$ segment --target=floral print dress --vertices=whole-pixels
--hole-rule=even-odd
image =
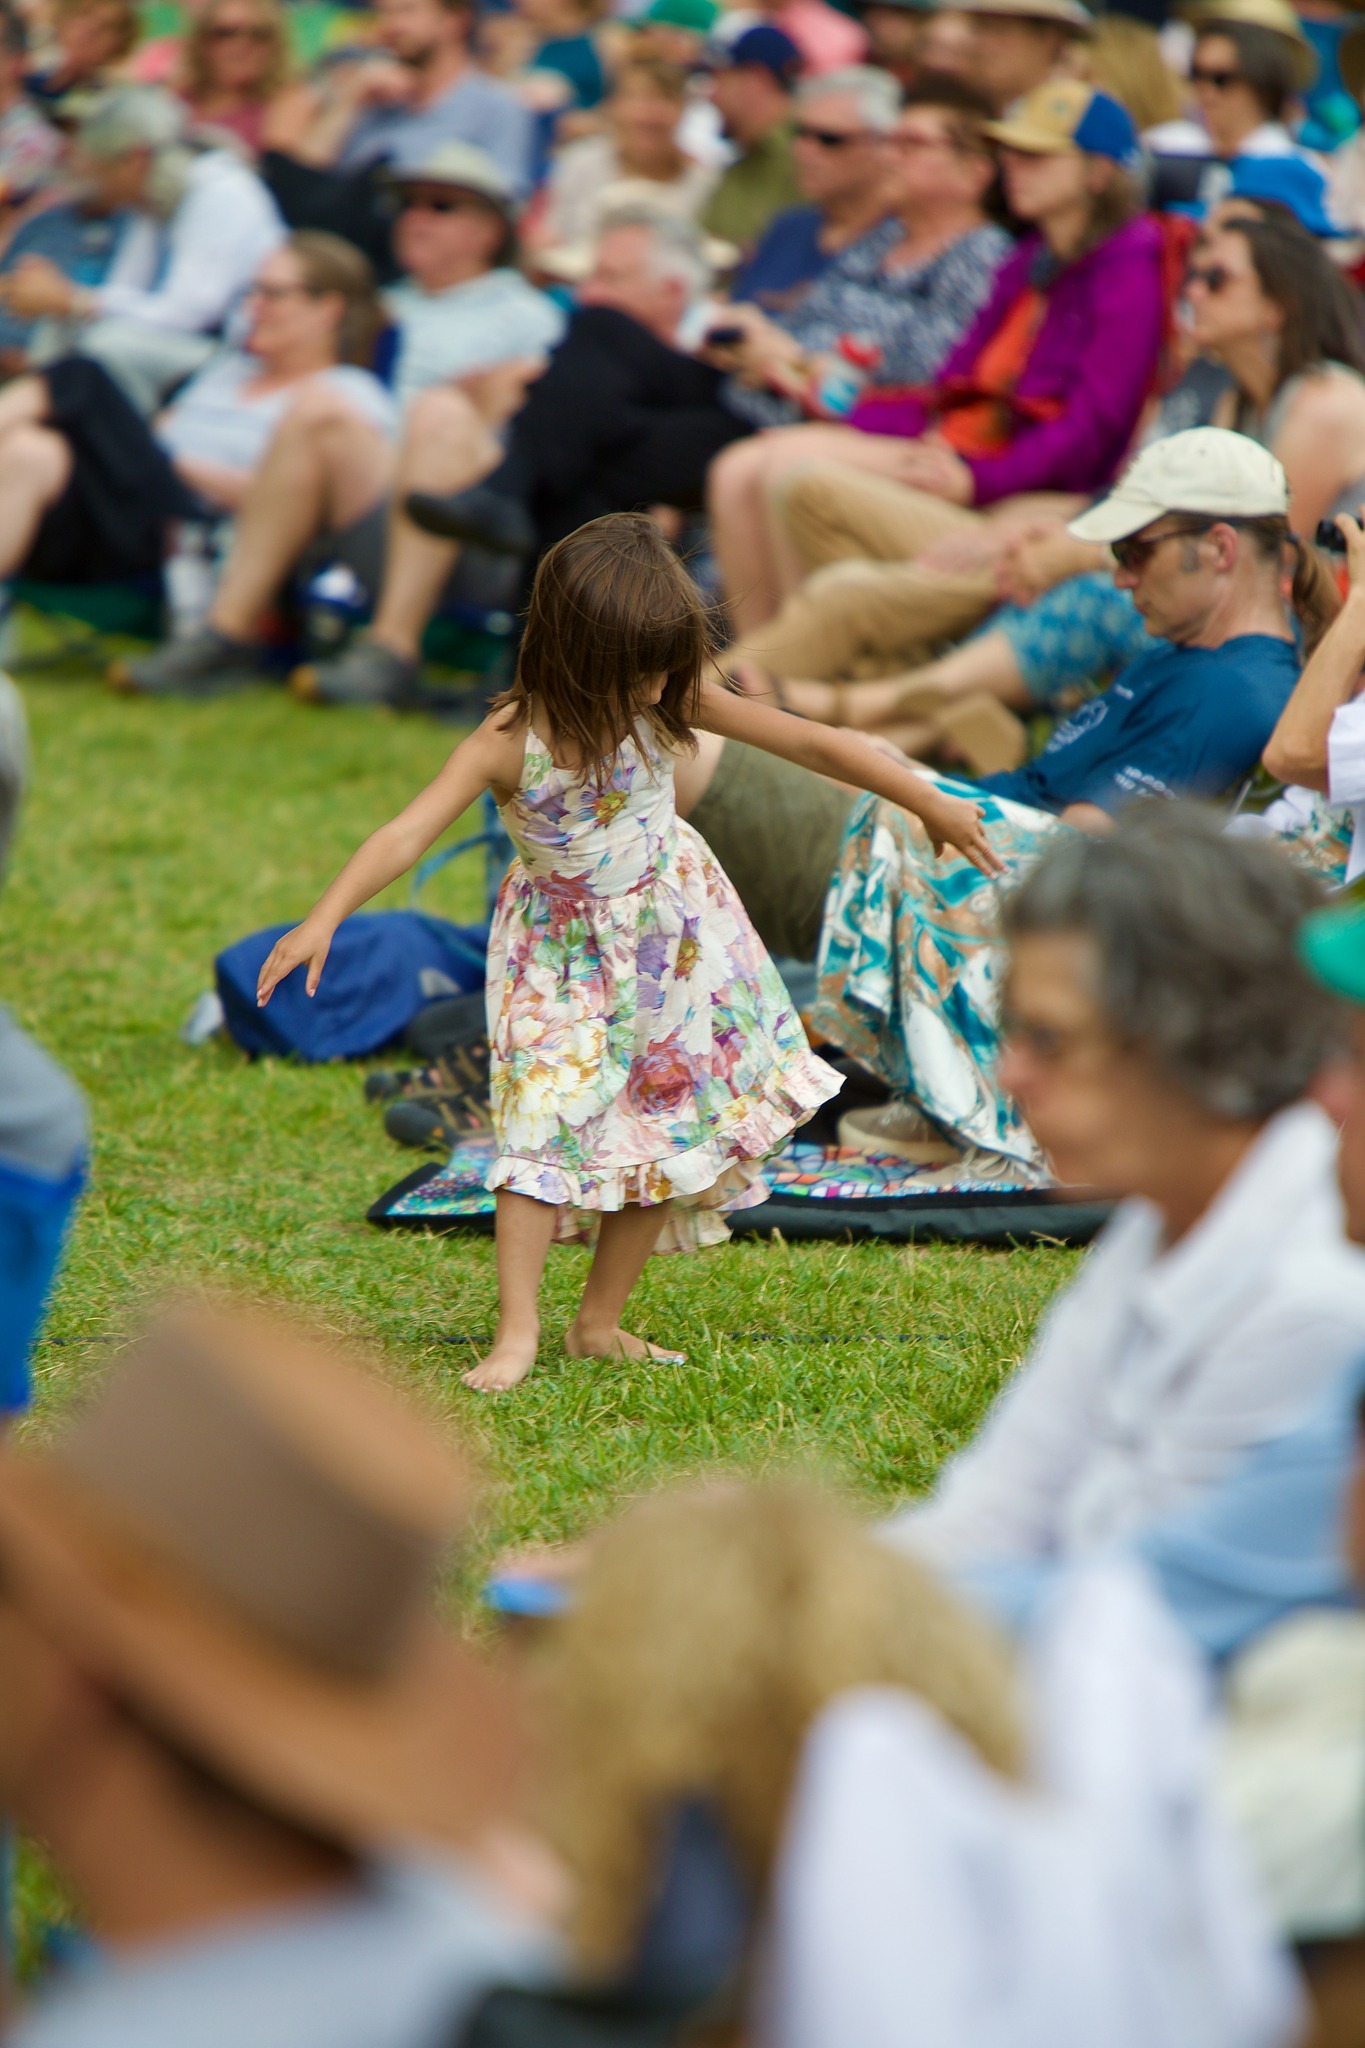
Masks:
[[[841,1077],[812,1052],[786,991],[724,872],[699,836],[675,814],[672,758],[642,724],[623,744],[602,785],[557,767],[544,741],[528,725],[521,787],[500,815],[518,853],[502,885],[490,938],[487,985],[493,1122],[499,1151],[487,1183],[561,1207],[560,1238],[591,1237],[599,1214],[633,1204],[678,1203],[659,1248],[690,1248],[726,1236],[719,1212],[763,1201],[762,1162],[841,1085]]]

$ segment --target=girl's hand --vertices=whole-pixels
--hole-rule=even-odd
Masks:
[[[310,998],[315,994],[330,947],[333,931],[309,919],[277,940],[258,977],[257,997],[258,1007],[264,1007],[278,984],[299,965],[308,963],[306,991]]]
[[[946,844],[954,847],[988,878],[995,879],[1006,873],[1005,864],[994,850],[985,831],[982,807],[973,801],[950,796],[930,783],[918,814],[928,834],[936,856],[941,855]]]

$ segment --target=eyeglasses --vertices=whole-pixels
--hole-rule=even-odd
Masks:
[[[1236,70],[1208,68],[1197,65],[1192,66],[1189,76],[1195,86],[1205,86],[1220,91],[1228,90],[1233,86],[1244,82],[1243,74]]]
[[[793,133],[796,140],[808,142],[827,150],[838,150],[855,143],[869,139],[869,130],[847,131],[832,131],[798,123]]]
[[[488,203],[472,195],[446,191],[432,192],[408,191],[402,195],[401,204],[403,211],[421,211],[441,216],[447,216],[488,210]]]
[[[1118,567],[1126,573],[1136,573],[1143,569],[1151,560],[1160,546],[1169,539],[1202,535],[1210,531],[1215,521],[1205,520],[1201,522],[1187,522],[1150,537],[1132,537],[1110,542],[1110,551]]]
[[[1186,274],[1186,288],[1196,285],[1202,286],[1212,296],[1217,296],[1231,283],[1236,281],[1233,273],[1224,265],[1215,264],[1207,266],[1191,265]]]
[[[892,149],[904,152],[942,148],[952,151],[967,152],[971,146],[960,139],[948,134],[928,134],[905,130],[890,132],[885,139]]]
[[[1057,1066],[1070,1055],[1088,1044],[1099,1046],[1108,1042],[1109,1034],[1096,1024],[1089,1024],[1068,1028],[1029,1021],[1006,1008],[1000,1014],[999,1027],[1000,1038],[1012,1048],[1021,1048],[1041,1063]]]
[[[212,42],[226,42],[232,40],[242,40],[264,45],[274,41],[274,30],[264,25],[222,23],[215,25],[208,30],[208,40]]]

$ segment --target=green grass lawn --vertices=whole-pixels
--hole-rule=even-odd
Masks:
[[[246,1060],[229,1046],[189,1050],[176,1034],[220,947],[261,925],[302,914],[356,841],[419,788],[451,742],[441,728],[377,713],[312,713],[273,691],[207,706],[142,704],[114,699],[88,679],[26,682],[35,753],[34,782],[0,916],[0,989],[21,1020],[78,1078],[90,1098],[95,1133],[94,1172],[36,1363],[38,1429],[74,1395],[144,1302],[178,1283],[223,1282],[305,1307],[333,1326],[363,1336],[455,1419],[477,1449],[491,1482],[473,1563],[503,1542],[569,1537],[668,1475],[718,1463],[748,1469],[795,1462],[819,1466],[875,1507],[923,1488],[943,1455],[969,1434],[1070,1264],[1066,1252],[751,1244],[651,1263],[632,1315],[639,1332],[690,1354],[684,1369],[566,1361],[556,1342],[585,1268],[581,1252],[554,1251],[545,1290],[546,1348],[534,1379],[495,1401],[463,1390],[457,1375],[492,1334],[496,1299],[489,1241],[380,1232],[363,1221],[368,1204],[415,1161],[389,1141],[353,1067],[310,1068]],[[478,914],[482,876],[474,859],[444,872],[424,900],[456,918]]]

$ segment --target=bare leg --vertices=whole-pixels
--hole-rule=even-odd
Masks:
[[[394,468],[393,450],[381,433],[353,411],[338,393],[316,385],[299,395],[276,431],[235,522],[231,549],[209,615],[209,624],[233,638],[248,641],[258,632],[260,619],[309,543],[321,532],[345,526],[371,508],[390,489]]]
[[[565,1335],[565,1350],[572,1356],[619,1356],[634,1359],[676,1360],[679,1354],[664,1352],[620,1328],[620,1318],[667,1219],[671,1204],[635,1205],[602,1216],[597,1246],[575,1320]]]
[[[21,567],[32,547],[45,512],[58,500],[71,474],[72,456],[65,438],[42,425],[22,423],[18,415],[6,429],[0,424],[0,466],[4,486],[0,494],[0,576],[9,576]]]
[[[757,436],[733,443],[712,460],[708,473],[708,508],[713,547],[733,628],[738,636],[751,632],[775,614],[782,597],[765,514],[764,437]]]
[[[708,503],[715,551],[736,637],[746,636],[775,615],[784,597],[800,582],[810,567],[789,536],[777,502],[777,487],[783,479],[809,464],[832,462],[895,479],[905,444],[892,437],[871,435],[837,424],[811,423],[772,430],[732,445],[714,460],[709,471]]]
[[[453,387],[436,387],[417,396],[410,409],[401,450],[390,515],[383,584],[369,637],[403,657],[417,656],[423,630],[436,607],[458,555],[458,544],[424,533],[401,510],[407,492],[445,493],[465,488],[493,471],[501,458],[501,447],[483,417],[465,395]]]
[[[538,1293],[559,1213],[555,1206],[501,1189],[496,1194],[496,1256],[499,1291],[499,1318],[493,1346],[477,1367],[462,1376],[465,1384],[479,1391],[507,1390],[524,1380],[534,1365],[539,1339]]]
[[[36,375],[21,375],[13,380],[0,391],[0,437],[7,435],[16,427],[43,424],[49,418],[50,404],[48,387],[44,378]]]
[[[1035,703],[1023,683],[1011,643],[1002,632],[984,633],[942,658],[893,676],[838,685],[806,679],[782,679],[781,690],[787,706],[807,717],[842,724],[860,730],[882,732],[900,721],[917,720],[931,724],[936,711],[967,697],[985,692],[1015,710],[1032,711]]]

